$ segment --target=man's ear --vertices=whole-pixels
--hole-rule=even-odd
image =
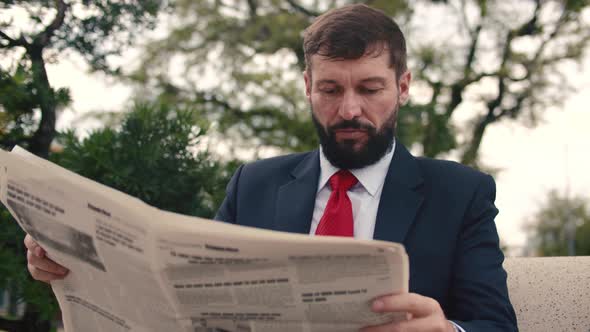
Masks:
[[[409,92],[411,80],[412,76],[410,71],[406,70],[400,77],[398,86],[399,90],[399,98],[401,105],[405,105],[408,102],[409,98]]]
[[[305,91],[307,99],[310,100],[311,96],[311,87],[312,89],[311,75],[310,75],[308,70],[307,69],[303,71],[304,80],[305,84]]]

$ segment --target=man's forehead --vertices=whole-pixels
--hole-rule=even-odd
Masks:
[[[364,56],[358,59],[334,59],[319,55],[312,56],[311,75],[316,83],[337,83],[343,80],[354,80],[355,82],[370,83],[385,83],[395,78],[395,69],[389,65],[389,59],[386,55],[382,54],[379,56],[372,55]]]

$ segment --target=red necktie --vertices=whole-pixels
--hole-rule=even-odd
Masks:
[[[358,182],[355,176],[346,170],[341,170],[331,176],[329,181],[332,191],[328,201],[323,215],[316,230],[315,234],[320,235],[343,236],[350,237],[354,236],[353,229],[353,218],[351,202],[346,192]]]

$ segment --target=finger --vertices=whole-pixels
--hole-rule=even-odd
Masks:
[[[392,323],[387,323],[389,324],[385,324],[379,325],[366,327],[361,329],[359,332],[392,332],[401,331]]]
[[[68,269],[56,263],[48,257],[40,257],[34,254],[29,250],[27,253],[27,259],[29,264],[33,265],[36,269],[44,271],[53,274],[64,276],[68,273]]]
[[[376,312],[406,312],[411,313],[413,317],[424,317],[442,310],[436,300],[414,293],[402,293],[404,294],[390,295],[381,297],[375,300],[372,305],[372,310]]]
[[[422,318],[417,318],[412,320],[399,322],[395,324],[395,328],[394,331],[414,332],[429,331],[438,331],[442,332],[449,331],[454,331],[454,327],[452,326],[450,322],[443,317],[434,315]]]
[[[391,323],[374,326],[366,327],[360,330],[360,332],[395,332],[399,331],[408,332],[437,331],[443,332],[450,331],[454,331],[454,329],[450,322],[443,318],[432,316],[414,319],[412,320],[395,322]]]
[[[27,266],[30,273],[33,278],[33,279],[44,282],[48,283],[51,281],[55,280],[59,280],[65,278],[65,275],[59,275],[44,271],[37,268],[33,265],[32,264],[28,264]]]
[[[46,253],[44,249],[28,234],[25,237],[24,242],[25,246],[37,256],[43,258],[41,257],[45,257]]]

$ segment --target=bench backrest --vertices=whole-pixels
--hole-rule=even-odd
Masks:
[[[508,285],[510,297],[518,319],[519,331],[524,332],[555,331],[590,331],[590,256],[580,256],[576,257],[535,257],[507,258],[503,264],[508,274]]]

